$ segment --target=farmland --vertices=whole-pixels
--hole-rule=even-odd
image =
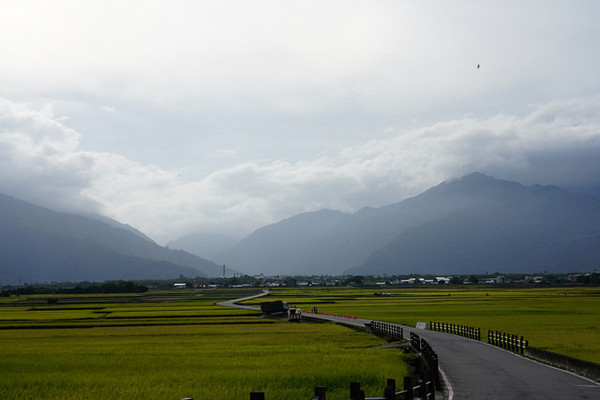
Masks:
[[[294,324],[261,317],[258,312],[215,306],[218,301],[247,296],[256,290],[214,290],[118,295],[33,295],[0,299],[0,372],[0,384],[5,398],[73,399],[78,398],[155,398],[178,399],[182,397],[236,399],[248,398],[251,391],[264,391],[268,398],[287,399],[310,398],[315,385],[328,386],[327,399],[346,399],[349,381],[360,380],[369,395],[380,395],[386,378],[400,378],[408,374],[405,357],[399,349],[376,348],[385,342],[376,337],[331,324],[306,323]],[[272,290],[270,300],[280,299],[303,308],[317,307],[319,311],[388,321],[414,326],[417,321],[437,321],[480,327],[484,335],[488,328],[526,336],[532,346],[600,363],[600,306],[600,290],[596,288],[561,288],[521,289],[477,287],[457,288],[388,288],[389,296],[374,296],[374,288],[294,288]]]
[[[48,304],[48,296],[33,296],[4,299],[0,302],[0,350],[4,356],[0,359],[2,398],[58,399],[105,398],[151,398],[178,399],[184,397],[232,399],[248,398],[251,391],[264,391],[269,398],[286,399],[310,398],[314,385],[328,386],[328,398],[339,399],[347,397],[348,382],[359,379],[369,392],[380,393],[387,377],[400,378],[408,374],[403,353],[397,349],[374,348],[386,342],[376,337],[331,324],[292,323],[261,318],[260,313],[217,307],[215,302],[247,294],[237,291],[229,295],[211,291],[210,296],[141,296],[61,296],[56,304]]]
[[[374,289],[331,289],[323,288],[273,291],[273,296],[304,308],[317,307],[319,311],[347,315],[356,315],[361,318],[374,319],[414,326],[419,321],[425,322],[434,321],[465,325],[481,328],[483,337],[489,329],[521,335],[530,341],[531,346],[589,361],[600,363],[600,289],[579,287],[527,288],[522,289],[482,287],[452,289],[454,288],[417,288],[387,289],[390,296],[374,296]]]

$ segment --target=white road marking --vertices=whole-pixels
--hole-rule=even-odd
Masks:
[[[440,368],[438,368],[441,375],[448,390],[448,400],[453,400],[453,398],[454,394],[453,389],[446,375],[442,369]]]

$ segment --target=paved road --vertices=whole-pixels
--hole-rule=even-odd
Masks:
[[[440,368],[449,387],[449,398],[458,400],[467,399],[485,399],[489,400],[526,399],[530,400],[547,399],[600,399],[600,384],[577,375],[542,364],[488,344],[451,334],[426,330],[421,330],[403,326],[405,338],[409,338],[410,332],[413,331],[426,340],[438,355]],[[305,314],[306,316],[338,323],[362,327],[371,320],[342,318],[314,314]],[[221,303],[219,304],[246,308],[250,306],[235,305],[235,302],[250,299],[246,298]],[[266,292],[251,298],[267,295]]]
[[[242,305],[236,303],[242,302],[269,295],[271,293],[267,290],[264,290],[262,293],[242,298],[224,301],[225,302],[218,302],[217,305],[221,306],[238,308],[256,311],[261,311],[261,307]]]
[[[452,334],[404,327],[404,333],[406,337],[413,331],[426,340],[438,355],[440,366],[451,385],[455,399],[600,399],[600,385],[588,379],[534,361],[480,341],[468,339]]]

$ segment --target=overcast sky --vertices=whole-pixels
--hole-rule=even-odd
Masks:
[[[538,1],[309,1],[51,1],[0,0],[0,192],[59,210],[97,212],[135,226],[162,244],[190,232],[220,232],[240,238],[260,227],[301,212],[329,208],[351,213],[365,206],[383,206],[414,195],[442,181],[477,171],[526,184],[587,185],[600,182],[600,1]]]

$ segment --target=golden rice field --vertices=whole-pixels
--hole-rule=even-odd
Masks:
[[[263,391],[268,399],[291,399],[310,398],[316,385],[328,386],[327,397],[333,399],[347,399],[349,382],[360,380],[368,393],[381,396],[387,378],[402,379],[408,372],[402,352],[398,349],[372,348],[386,343],[377,337],[331,324],[293,323],[261,318],[260,313],[219,307],[214,303],[225,298],[201,297],[153,302],[134,302],[131,298],[106,302],[100,297],[93,299],[75,296],[63,296],[56,305],[46,305],[46,297],[14,298],[0,301],[0,399],[179,399],[184,397],[230,399],[248,399],[250,391]]]
[[[457,288],[424,288],[411,288],[384,289],[391,296],[373,296],[374,292],[383,289],[321,288],[311,288],[276,290],[272,296],[305,308],[316,307],[322,312],[356,315],[361,318],[381,320],[413,326],[419,321],[426,322],[434,321],[458,324],[482,328],[482,337],[487,335],[487,330],[495,330],[523,336],[530,341],[531,346],[589,361],[600,363],[600,288],[587,287],[551,288],[505,288],[483,287]]]
[[[60,296],[58,304],[49,304],[46,296],[13,297],[0,300],[0,377],[1,399],[97,399],[132,398],[169,399],[192,398],[246,399],[251,391],[265,391],[267,399],[290,399],[311,398],[314,385],[327,386],[327,399],[346,399],[350,381],[360,380],[368,396],[380,396],[387,378],[401,379],[409,373],[404,356],[399,349],[375,348],[385,342],[376,337],[331,324],[305,323],[296,324],[262,318],[258,312],[220,307],[214,303],[227,299],[248,296],[249,290],[187,292],[139,295]],[[436,321],[480,327],[484,335],[490,329],[526,336],[532,346],[600,363],[600,289],[583,287],[524,289],[480,287],[457,288],[386,288],[390,296],[373,296],[378,289],[325,288],[279,289],[273,291],[268,300],[280,299],[304,308],[318,307],[319,311],[394,322],[413,326],[418,322]]]

